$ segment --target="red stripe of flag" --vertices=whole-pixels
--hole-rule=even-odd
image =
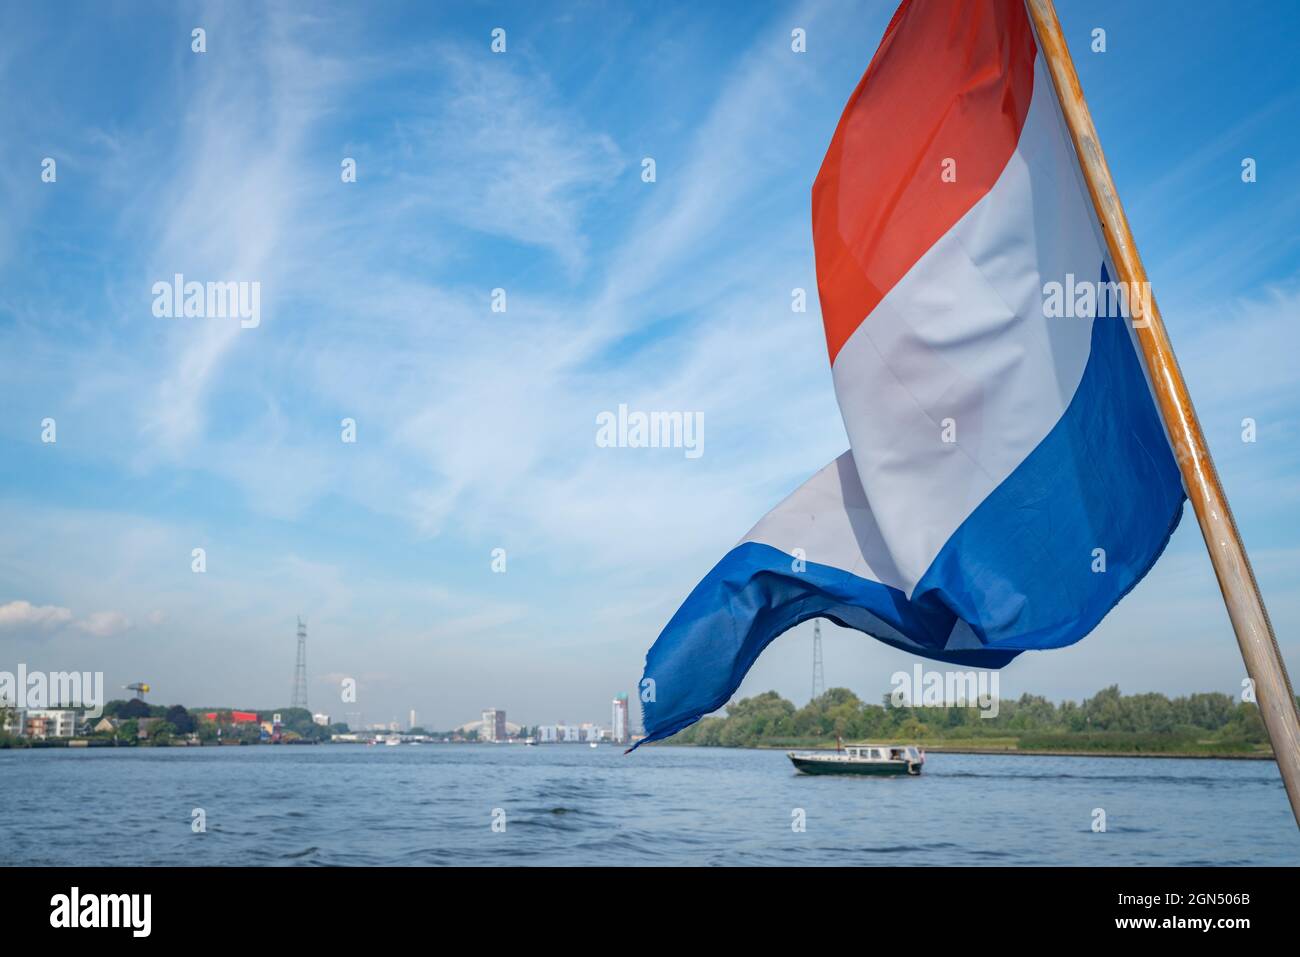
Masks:
[[[893,18],[872,61],[845,108],[813,188],[813,227],[819,292],[831,363],[864,319],[925,252],[990,190],[1014,152],[1030,103],[1036,47],[1023,0],[904,0]],[[941,180],[944,159],[956,160],[956,182]]]

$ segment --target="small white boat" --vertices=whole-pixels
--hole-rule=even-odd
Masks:
[[[901,775],[918,776],[926,759],[924,753],[919,747],[911,745],[887,745],[862,743],[847,745],[835,751],[807,752],[788,752],[788,756],[798,771],[808,774]]]
[[[401,742],[400,738],[396,736],[389,736],[385,741],[385,745],[391,747],[395,746],[399,746]]]
[[[596,742],[590,742],[590,748],[594,748],[593,749],[598,747],[598,743]]]

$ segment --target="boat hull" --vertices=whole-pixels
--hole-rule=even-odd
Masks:
[[[804,758],[791,755],[790,759],[798,771],[805,774],[820,775],[894,776],[919,775],[922,767],[917,764],[910,765],[903,761],[851,762],[840,761],[836,762]]]

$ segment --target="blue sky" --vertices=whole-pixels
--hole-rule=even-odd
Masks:
[[[793,4],[332,4],[6,4],[0,11],[0,79],[11,94],[0,113],[0,641],[0,669],[104,670],[109,687],[149,679],[159,701],[273,707],[289,700],[296,613],[308,617],[312,707],[448,726],[497,705],[521,722],[607,720],[611,695],[634,688],[647,647],[696,580],[772,505],[847,446],[832,390],[815,298],[808,193],[840,111],[874,51],[894,4],[874,1]],[[1062,2],[1057,4],[1103,143],[1291,667],[1300,669],[1300,456],[1295,358],[1300,342],[1300,85],[1293,4]],[[1243,669],[1190,511],[1162,563],[1093,635],[1072,649],[1024,656],[1003,673],[1002,693],[1079,697],[1115,681],[1128,691],[1237,690]],[[262,324],[153,317],[151,284],[180,272],[193,279],[260,281]],[[595,416],[618,407],[703,411],[706,453],[596,447]],[[826,680],[875,700],[911,659],[870,639],[826,627]],[[742,694],[773,688],[802,703],[810,680],[810,624],[775,642],[744,683]],[[358,704],[339,703],[340,678],[359,680]],[[790,312],[792,288],[810,290],[809,312]],[[1257,159],[1258,183],[1240,182],[1242,158]],[[1107,52],[1088,52],[1093,27],[1107,30]],[[208,573],[190,572],[194,547],[207,549]],[[340,441],[341,418],[357,420],[357,443]],[[807,53],[790,52],[792,28],[807,30]],[[340,182],[343,157],[357,160],[358,182]],[[1258,442],[1240,442],[1245,416],[1258,420]],[[191,52],[192,28],[207,30],[207,53]],[[57,182],[41,182],[42,158],[57,160]],[[507,30],[506,53],[490,52],[493,28]],[[507,573],[491,571],[492,549],[506,548]],[[57,443],[40,441],[44,418],[57,420]],[[642,158],[655,158],[657,182],[641,181]],[[506,313],[489,308],[496,287],[507,291]]]

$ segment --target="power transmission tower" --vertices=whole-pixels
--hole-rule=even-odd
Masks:
[[[825,686],[820,625],[820,621],[815,619],[813,638],[813,662],[812,699],[815,700],[825,693]]]
[[[293,688],[290,707],[308,709],[307,694],[306,665],[306,627],[304,622],[299,616],[297,624],[297,655]]]

